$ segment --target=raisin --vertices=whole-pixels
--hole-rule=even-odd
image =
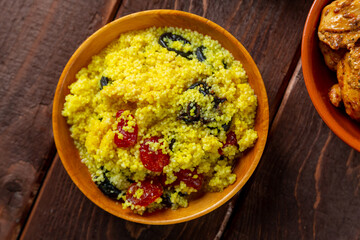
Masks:
[[[161,149],[159,149],[155,151],[151,150],[149,145],[147,143],[153,142],[154,143],[159,142],[160,137],[150,137],[152,138],[145,139],[143,143],[141,144],[140,149],[140,158],[145,168],[151,171],[156,172],[162,172],[163,168],[170,163],[170,159],[169,155],[163,153]]]
[[[147,179],[139,183],[133,183],[129,188],[126,194],[126,200],[130,202],[135,205],[143,206],[147,206],[152,203],[158,198],[162,196],[163,192],[163,190],[161,184],[157,181],[153,179]],[[142,195],[138,197],[139,196],[134,196],[134,195],[138,189],[142,189],[143,191]]]
[[[238,145],[236,135],[232,130],[231,132],[227,133],[227,137],[225,145],[232,145],[236,146]]]

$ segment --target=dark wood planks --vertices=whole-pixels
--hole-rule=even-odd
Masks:
[[[113,216],[110,214],[100,209],[87,199],[72,182],[62,165],[60,159],[56,157],[38,199],[33,212],[24,231],[22,239],[126,239],[189,239],[190,237],[194,239],[211,239],[216,233],[217,229],[211,229],[215,225],[204,222],[202,218],[183,224],[178,224],[167,226],[154,226],[132,223]],[[207,216],[217,223],[221,223],[222,219],[216,219],[216,211]]]
[[[17,236],[45,174],[56,152],[54,144],[51,126],[51,118],[52,100],[57,82],[62,70],[72,53],[85,38],[103,24],[114,14],[113,10],[116,5],[116,1],[92,1],[88,2],[48,0],[32,1],[8,1],[2,0],[0,4],[1,13],[0,18],[0,77],[1,81],[0,96],[0,152],[1,156],[0,167],[0,239],[13,238]]]
[[[311,5],[311,1],[299,1],[295,2],[285,1],[265,1],[261,0],[248,2],[244,1],[152,1],[128,0],[121,4],[117,17],[143,10],[161,8],[172,8],[191,12],[204,16],[226,28],[238,38],[250,52],[256,61],[263,76],[269,95],[270,104],[274,113],[278,105],[299,57],[297,46],[300,44],[302,29],[307,12]],[[110,215],[95,206],[85,198],[71,182],[58,160],[55,160],[55,165],[49,175],[23,235],[25,239],[36,237],[45,239],[55,236],[59,238],[88,238],[97,239],[106,237],[139,238],[145,239],[170,238],[180,239],[195,238],[202,238],[211,239],[221,235],[221,228],[229,206],[225,206],[199,219],[186,223],[168,226],[149,226],[127,222]],[[44,221],[47,225],[40,225]],[[58,184],[59,180],[63,184]]]
[[[224,239],[359,239],[360,219],[360,200],[359,195],[360,177],[360,154],[348,146],[335,136],[320,118],[312,104],[306,90],[300,66],[288,88],[281,106],[271,129],[266,150],[258,168],[252,178],[252,184],[247,186],[241,194],[230,223],[224,234]]]

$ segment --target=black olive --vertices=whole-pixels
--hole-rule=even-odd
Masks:
[[[179,114],[178,119],[185,121],[185,123],[189,124],[193,122],[191,121],[187,118],[187,113],[185,112],[181,113],[180,112],[180,116]]]
[[[129,178],[127,178],[127,181],[131,183],[135,183],[135,181]]]
[[[159,39],[159,43],[162,47],[166,48],[170,51],[174,51],[175,52],[181,56],[186,58],[190,60],[191,59],[190,55],[192,55],[192,52],[184,52],[177,50],[173,48],[168,47],[167,43],[165,41],[166,38],[171,40],[174,41],[180,41],[184,43],[185,44],[191,44],[188,40],[179,35],[168,32],[162,34]]]
[[[176,140],[174,138],[172,139],[171,140],[169,144],[169,148],[172,152],[173,149],[173,146]]]
[[[201,118],[201,122],[204,124],[205,124],[209,123],[213,121],[212,119],[205,118]]]
[[[100,182],[96,182],[96,183],[98,187],[104,194],[113,199],[117,200],[117,196],[118,198],[119,194],[123,194],[123,191],[122,191],[118,189],[112,184],[111,183],[104,173],[103,175],[104,177],[104,181]]]
[[[231,124],[231,121],[230,121],[227,123],[222,125],[222,127],[226,133],[230,128]]]
[[[196,49],[196,53],[197,59],[201,62],[205,61],[206,59],[205,54],[204,56],[203,50],[206,48],[203,46],[201,46]]]
[[[219,105],[220,104],[226,101],[228,99],[224,98],[219,98],[215,96],[214,97],[214,108],[217,109],[218,109]]]
[[[199,87],[199,92],[203,94],[205,96],[210,94],[214,96],[214,108],[217,109],[220,103],[222,103],[226,101],[228,99],[224,98],[219,98],[216,96],[214,94],[211,90],[211,87],[206,84],[208,83],[201,81],[200,81],[191,85],[188,89],[193,89],[197,87]]]
[[[188,195],[189,194],[185,193],[179,192],[178,195],[182,197],[184,197]]]
[[[231,121],[227,123],[222,125],[221,127],[223,128],[226,133],[230,128],[231,124]],[[207,128],[212,130],[217,129],[220,131],[220,130],[222,130],[217,127],[215,127],[207,126]]]
[[[188,89],[193,89],[199,86],[199,92],[203,94],[205,96],[211,93],[211,87],[207,85],[207,83],[202,81],[198,81],[200,82],[197,82],[191,85]]]
[[[186,122],[184,123],[190,124],[192,123],[200,120],[200,106],[196,103],[190,102],[187,107],[186,112],[182,112],[178,117],[178,118]],[[193,111],[194,111],[192,115],[191,111],[192,112],[192,109],[194,109]]]
[[[160,197],[162,198],[162,202],[161,203],[167,208],[171,208],[172,204],[170,197],[170,195],[168,194],[164,194]]]
[[[225,70],[226,68],[227,70],[228,66],[224,60],[222,62]]]
[[[187,107],[187,112],[188,118],[192,121],[198,121],[200,118],[200,106],[196,103],[190,102]],[[194,114],[191,113],[193,110]]]
[[[179,35],[168,32],[167,33],[163,33],[160,37],[160,45],[161,45],[166,48],[167,46],[165,42],[164,41],[165,38],[167,38],[173,41],[180,41],[184,43],[185,44],[191,44],[190,41],[189,41],[183,37]]]
[[[110,81],[110,79],[104,76],[103,75],[100,81],[100,90],[102,90],[104,86],[107,86]]]
[[[211,119],[201,118],[200,115],[200,106],[196,103],[190,102],[187,107],[187,108],[186,112],[182,112],[179,116],[178,118],[185,121],[187,124],[195,122],[201,120],[202,124],[207,124],[215,120]],[[214,110],[219,110],[219,105],[228,100],[225,98],[221,98],[217,97],[213,91],[212,91],[210,86],[205,82],[201,81],[200,81],[191,85],[188,89],[193,89],[198,88],[198,91],[204,95],[204,96],[208,95],[212,95],[213,97]],[[222,125],[222,128],[227,132],[230,127],[231,123],[227,123]],[[216,127],[214,127],[206,126],[210,129],[216,129]],[[192,115],[189,113],[193,112],[193,114]]]

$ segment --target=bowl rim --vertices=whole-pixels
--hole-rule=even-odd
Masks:
[[[323,1],[319,0],[315,0],[312,5],[307,17],[304,27],[302,38],[301,49],[301,57],[304,80],[308,93],[315,108],[322,119],[331,130],[343,141],[355,150],[360,152],[360,140],[348,133],[348,131],[339,123],[335,119],[327,110],[325,106],[322,102],[321,96],[310,89],[316,89],[315,82],[312,78],[312,74],[313,70],[309,65],[313,61],[311,57],[310,51],[308,51],[310,45],[313,40],[311,36],[312,33],[317,30],[321,15],[324,3],[330,2],[330,0]],[[318,12],[319,16],[315,18],[315,17]],[[351,119],[347,116],[351,121],[356,121]],[[315,25],[313,24],[315,21]]]
[[[251,56],[242,44],[231,34],[226,30],[217,24],[203,17],[190,13],[177,10],[158,9],[154,10],[150,10],[142,11],[130,14],[117,19],[103,26],[91,35],[84,41],[81,44],[73,54],[64,68],[57,85],[53,102],[52,121],[54,138],[60,159],[67,173],[78,188],[89,200],[99,207],[117,217],[130,221],[144,224],[155,225],[165,225],[179,223],[192,220],[211,212],[225,203],[235,195],[245,184],[252,175],[258,165],[264,151],[268,135],[269,127],[269,107],[266,89],[261,75],[259,70]],[[227,37],[242,53],[255,68],[253,70],[255,75],[259,77],[258,81],[264,97],[262,104],[263,106],[262,113],[266,119],[261,119],[262,125],[264,130],[264,134],[263,138],[257,140],[258,148],[259,149],[258,153],[254,155],[254,159],[250,165],[249,169],[239,183],[235,187],[216,203],[205,209],[184,217],[174,219],[170,219],[151,221],[145,217],[139,218],[134,218],[128,215],[118,214],[107,209],[102,202],[89,196],[80,186],[75,177],[71,174],[69,172],[70,167],[64,159],[65,157],[62,151],[58,151],[61,149],[61,140],[57,130],[59,125],[57,118],[57,115],[63,107],[59,105],[60,97],[60,91],[63,87],[65,78],[67,77],[69,70],[73,64],[74,60],[80,55],[95,36],[104,32],[109,28],[126,20],[144,15],[160,14],[171,14],[181,15],[184,17],[194,19],[204,23]],[[259,106],[257,109],[257,115],[259,112]],[[190,25],[188,29],[193,30]]]

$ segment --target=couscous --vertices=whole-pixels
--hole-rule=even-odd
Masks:
[[[186,29],[168,27],[149,29],[124,33],[93,58],[89,65],[78,72],[74,83],[70,85],[70,94],[66,96],[66,100],[62,114],[66,117],[76,146],[79,150],[82,161],[88,168],[93,180],[105,195],[121,202],[124,208],[128,207],[139,214],[165,208],[175,209],[187,206],[189,197],[192,193],[202,191],[220,191],[236,181],[236,176],[231,169],[246,149],[253,146],[257,138],[257,132],[253,129],[257,105],[257,98],[247,81],[247,76],[241,64],[216,41],[205,35]]]

